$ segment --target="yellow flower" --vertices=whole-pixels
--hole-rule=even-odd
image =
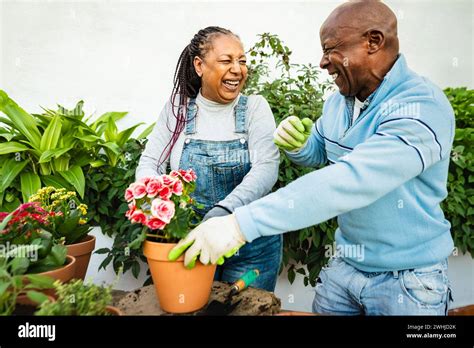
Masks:
[[[83,224],[87,223],[87,219],[85,219],[81,218],[80,220],[79,218],[79,224],[83,225]]]
[[[80,210],[82,215],[86,215],[87,213],[87,208],[88,208],[86,204],[81,204],[76,208]]]

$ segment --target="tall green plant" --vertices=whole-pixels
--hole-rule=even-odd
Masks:
[[[474,161],[474,90],[469,90],[464,87],[462,88],[448,88],[444,90],[454,110],[456,122],[456,129],[450,163],[448,178],[448,196],[442,204],[442,207],[447,219],[451,222],[451,231],[455,242],[455,246],[463,252],[468,252],[473,256],[474,246]]]
[[[287,117],[293,115],[302,119],[307,117],[315,121],[322,115],[323,95],[330,87],[329,83],[320,79],[320,71],[313,64],[295,64],[291,62],[291,52],[276,35],[265,33],[259,36],[259,40],[248,52],[251,58],[249,69],[249,75],[244,94],[259,94],[265,97],[271,107],[277,124]],[[297,273],[301,274],[305,285],[311,284],[314,286],[319,272],[327,259],[325,246],[334,242],[334,233],[337,226],[335,219],[323,223],[284,235],[283,266],[287,268],[288,279],[292,284]],[[282,153],[280,160],[278,180],[273,190],[283,187],[301,176],[311,172],[314,168],[304,168],[294,164]]]
[[[0,210],[12,210],[22,201],[26,202],[29,196],[38,191],[41,186],[52,186],[58,188],[75,189],[83,199],[86,185],[84,172],[90,167],[95,168],[107,165],[116,166],[123,156],[123,147],[140,123],[122,131],[118,131],[117,122],[128,114],[125,112],[107,112],[94,121],[91,120],[92,116],[86,118],[82,109],[84,101],[79,101],[73,110],[69,110],[59,105],[57,110],[44,109],[44,114],[29,114],[23,109],[4,92],[0,90],[0,111],[7,117],[0,117],[0,166],[1,170],[0,179]]]

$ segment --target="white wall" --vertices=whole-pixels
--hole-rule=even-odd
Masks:
[[[294,62],[319,64],[321,52],[318,35],[319,27],[330,12],[340,1],[154,1],[54,1],[38,0],[26,1],[0,0],[0,87],[29,112],[40,112],[39,105],[52,108],[57,103],[71,107],[80,99],[85,100],[85,112],[100,114],[106,111],[130,111],[130,117],[124,121],[123,126],[141,122],[152,123],[158,114],[170,92],[172,77],[178,56],[198,29],[210,25],[218,25],[229,28],[240,35],[247,48],[255,42],[257,33],[271,32],[279,35],[292,50]],[[473,86],[473,6],[470,0],[420,1],[387,1],[399,18],[399,33],[401,48],[412,68],[441,86]],[[277,286],[277,295],[281,297],[284,308],[310,311],[313,294],[310,288],[304,288],[299,277],[291,287],[283,275]],[[464,264],[450,272],[455,280],[455,292],[462,294],[459,304],[474,303],[473,264],[465,258],[451,264]],[[131,288],[140,285],[142,281],[132,281],[127,274],[118,284],[123,288]],[[102,272],[95,277],[97,282],[114,279],[112,273]],[[102,256],[94,256],[90,272],[95,273],[94,265],[100,264]],[[104,236],[101,247],[110,242]]]

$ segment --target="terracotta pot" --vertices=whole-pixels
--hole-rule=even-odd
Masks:
[[[147,259],[159,302],[162,309],[167,312],[174,313],[187,313],[199,310],[208,303],[216,268],[216,265],[204,265],[196,261],[196,266],[190,270],[184,267],[184,255],[175,261],[168,261],[168,253],[177,244],[145,241],[143,249],[143,252]]]
[[[123,314],[121,310],[116,307],[112,306],[107,306],[105,310],[113,316],[122,316]]]
[[[56,280],[60,280],[63,284],[69,281],[73,278],[75,272],[76,264],[76,260],[73,256],[67,255],[66,258],[66,265],[50,271],[40,273],[36,273],[39,275],[48,276]],[[38,289],[36,290],[42,292],[47,295],[56,298],[56,294],[54,289]],[[25,285],[29,282],[25,276],[24,279],[23,277]]]
[[[76,257],[76,269],[73,278],[78,279],[84,280],[86,275],[92,251],[94,250],[96,241],[96,237],[94,236],[88,235],[81,241],[77,243],[69,245],[66,245],[67,250],[67,254]]]
[[[65,266],[50,271],[39,273],[37,274],[44,276],[48,276],[65,283],[71,280],[73,277],[75,273],[76,265],[76,261],[75,257],[68,255],[66,257],[66,265],[63,265]]]

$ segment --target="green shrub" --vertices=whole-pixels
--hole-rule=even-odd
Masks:
[[[456,247],[463,252],[468,252],[473,256],[474,244],[474,234],[473,230],[474,222],[474,161],[473,163],[474,155],[473,151],[474,147],[474,90],[468,90],[465,88],[448,88],[444,90],[454,110],[456,121],[456,129],[451,158],[448,177],[448,197],[442,202],[442,207],[446,217],[452,223],[451,231]]]
[[[266,33],[260,35],[260,40],[248,51],[251,58],[249,69],[249,75],[244,94],[259,94],[265,97],[273,112],[277,125],[285,118],[291,115],[295,115],[301,119],[307,117],[315,121],[322,115],[323,95],[332,84],[320,80],[318,68],[310,64],[291,64],[291,51],[281,41],[277,36]],[[310,284],[314,286],[318,275],[322,267],[327,261],[325,246],[334,243],[334,233],[337,227],[336,219],[332,219],[326,222],[284,235],[284,247],[282,268],[287,267],[288,278],[291,284],[294,280],[296,273],[303,275],[304,286]],[[273,189],[274,191],[285,186],[299,177],[311,172],[314,168],[304,168],[294,164],[282,153],[280,160],[278,180]],[[270,70],[272,75],[277,77],[269,78]],[[274,67],[269,65],[275,63]]]

